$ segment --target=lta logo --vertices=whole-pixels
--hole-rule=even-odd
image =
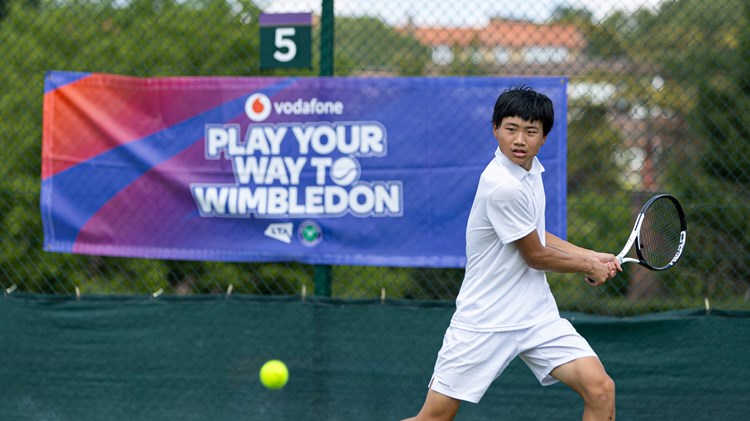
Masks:
[[[261,93],[255,93],[246,99],[245,108],[245,112],[249,119],[255,122],[260,122],[266,120],[269,116],[272,110],[272,105],[269,97]]]

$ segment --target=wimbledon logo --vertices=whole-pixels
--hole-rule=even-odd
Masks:
[[[306,220],[301,223],[298,229],[298,235],[300,240],[303,245],[310,247],[314,246],[321,242],[323,233],[321,227],[315,222],[310,220]]]

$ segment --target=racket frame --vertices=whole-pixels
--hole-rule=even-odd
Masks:
[[[683,251],[686,240],[686,221],[683,209],[679,202],[674,196],[667,194],[659,194],[649,199],[642,207],[635,221],[633,229],[625,245],[622,250],[616,257],[620,263],[637,263],[651,270],[658,271],[666,270],[674,265],[679,259]],[[662,267],[655,267],[647,263],[643,257],[639,240],[640,230],[647,210],[655,201],[662,198],[665,198],[672,201],[679,214],[681,227],[680,240],[676,254],[668,264]],[[634,244],[638,258],[625,257],[626,255],[633,246]]]

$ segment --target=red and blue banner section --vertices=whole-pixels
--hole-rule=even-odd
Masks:
[[[293,261],[312,264],[436,267],[462,267],[465,263],[465,226],[478,178],[498,147],[490,126],[496,96],[510,86],[529,85],[553,98],[557,120],[541,153],[548,200],[547,227],[564,238],[566,219],[566,78],[440,77],[320,77],[173,77],[141,78],[95,73],[47,72],[45,82],[43,126],[41,210],[45,237],[45,251],[148,258],[224,261]]]

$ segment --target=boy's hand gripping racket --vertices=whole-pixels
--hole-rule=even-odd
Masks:
[[[637,217],[632,231],[623,249],[616,257],[620,263],[636,263],[653,271],[662,271],[674,266],[682,254],[686,240],[686,219],[682,207],[676,198],[667,194],[661,194],[651,198],[644,204]],[[635,247],[636,257],[625,257]],[[587,281],[593,283],[587,276]]]

